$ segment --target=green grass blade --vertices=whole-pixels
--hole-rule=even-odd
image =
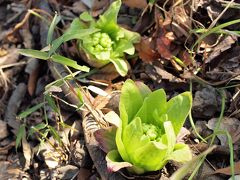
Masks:
[[[54,138],[59,144],[60,145],[62,145],[62,142],[60,137],[58,133],[52,126],[48,126],[49,129],[51,134]]]
[[[210,29],[205,33],[200,36],[193,46],[192,49],[198,44],[206,37],[211,34],[216,32],[224,28],[234,24],[240,23],[240,19],[235,19],[237,20],[233,20],[219,25],[211,29]]]
[[[170,178],[170,180],[179,180],[184,178],[189,172],[189,170],[190,170],[198,165],[202,160],[202,159],[206,157],[206,155],[210,153],[215,147],[216,146],[213,146],[209,148],[205,151],[199,155],[195,157],[190,161],[185,164],[173,174]]]
[[[67,41],[69,41],[75,39],[82,39],[91,34],[99,31],[99,29],[93,28],[91,29],[79,29],[75,31],[71,31],[67,32],[58,38],[53,41],[52,42],[50,50],[48,54],[49,54],[50,57],[58,48],[59,48],[61,44]]]
[[[198,132],[194,123],[193,116],[192,118],[192,113],[190,110],[189,116],[189,120],[192,127],[194,131],[198,138],[202,140],[202,141],[206,143],[206,141]],[[192,94],[192,81],[190,81],[190,91]]]
[[[19,52],[21,54],[28,57],[31,57],[39,59],[45,60],[49,59],[48,53],[37,50],[29,49],[20,49]]]
[[[29,131],[28,133],[28,137],[34,135],[32,134],[47,127],[47,124],[43,123],[39,123],[41,124],[37,124],[36,126],[32,126]]]
[[[223,118],[225,107],[225,102],[226,94],[225,96],[224,91],[221,90],[220,93],[222,98],[221,101],[221,112],[217,122],[216,126],[214,130],[210,144],[211,147],[216,137],[216,132],[219,131],[219,128]],[[193,179],[193,178],[197,172],[199,168],[200,168],[206,157],[206,155],[198,164],[189,178],[189,180]]]
[[[52,41],[54,30],[56,26],[59,22],[61,20],[60,16],[56,15],[58,14],[56,13],[51,23],[48,31],[47,40],[47,44],[50,44]]]
[[[16,137],[16,142],[15,147],[17,152],[17,148],[20,146],[22,138],[24,137],[26,132],[25,128],[25,124],[22,124],[19,128],[16,136],[17,138]]]
[[[18,115],[18,118],[22,119],[27,117],[27,116],[31,114],[42,107],[45,103],[41,103],[39,104],[38,104],[24,111]]]
[[[45,98],[48,103],[48,104],[52,109],[54,112],[59,113],[59,110],[55,103],[54,99],[48,94],[45,94]]]
[[[73,60],[60,55],[52,55],[51,58],[53,61],[67,66],[74,68],[81,71],[88,72],[89,72],[90,69],[86,66],[82,66],[78,65],[76,61]]]

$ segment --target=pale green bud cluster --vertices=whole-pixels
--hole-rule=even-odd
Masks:
[[[143,133],[147,136],[148,136],[151,141],[156,140],[158,138],[159,134],[159,130],[156,126],[152,124],[142,123]]]
[[[92,47],[95,52],[108,51],[112,51],[112,45],[113,43],[110,37],[107,33],[95,32],[97,33],[95,33],[91,36],[92,40]]]

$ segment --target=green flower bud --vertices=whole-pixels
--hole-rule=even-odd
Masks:
[[[92,35],[94,39],[95,38],[100,39],[101,35],[101,32],[97,32]]]
[[[98,43],[95,47],[95,51],[99,52],[104,50],[104,48],[99,44]]]
[[[146,134],[149,138],[151,141],[155,140],[157,136],[158,136],[157,131],[153,130],[154,129],[149,129]]]
[[[143,134],[144,133],[145,135],[150,127],[150,125],[145,123],[142,123]]]
[[[111,47],[112,43],[112,41],[108,34],[104,33],[101,34],[100,42],[99,42],[103,47],[108,48],[106,47]]]
[[[159,129],[154,125],[150,124],[142,123],[143,133],[148,136],[151,141],[155,140],[158,136],[159,134]]]
[[[93,46],[95,46],[99,44],[99,38],[95,37],[93,37],[92,40]]]

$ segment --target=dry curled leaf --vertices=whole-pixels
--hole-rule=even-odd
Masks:
[[[169,60],[171,59],[173,55],[172,54],[170,49],[171,43],[174,39],[173,37],[173,33],[171,32],[163,32],[157,39],[157,50],[161,57],[162,57]]]
[[[159,55],[158,54],[154,49],[155,49],[154,46],[154,42],[153,38],[146,37],[142,37],[140,43],[136,45],[136,48],[139,54],[139,56],[142,60],[146,62],[150,62],[158,58]]]
[[[147,1],[145,0],[123,0],[123,3],[126,5],[131,8],[137,8],[142,9],[146,8],[147,5]]]
[[[218,173],[227,175],[231,175],[231,167],[229,166],[225,168],[217,169],[218,170],[214,171],[214,174],[218,174]],[[234,164],[234,173],[235,175],[240,174],[240,161],[236,162]]]

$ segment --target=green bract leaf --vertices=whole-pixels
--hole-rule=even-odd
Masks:
[[[118,13],[120,9],[121,5],[121,0],[116,0],[118,1],[113,2],[106,12],[102,15],[100,17],[96,24],[96,26],[104,32],[109,34],[111,36],[115,36],[118,32],[120,27],[117,24],[117,19]]]
[[[132,80],[127,80],[124,84],[121,91],[120,103],[119,106],[120,113],[120,117],[123,123],[122,125],[123,129],[134,117],[142,105],[143,101],[143,98],[139,90],[135,84]]]
[[[128,167],[132,167],[132,164],[131,164],[127,162],[123,162],[122,159],[117,150],[113,150],[111,151],[107,154],[106,159],[108,167],[108,170],[111,172],[115,172],[122,168]]]
[[[185,92],[183,93],[178,95],[174,97],[167,102],[167,109],[166,113],[168,116],[168,120],[170,120],[172,122],[174,130],[176,135],[178,134],[185,121],[185,120],[189,113],[192,105],[192,97],[190,92]]]
[[[116,69],[121,76],[125,76],[127,74],[128,70],[128,64],[125,60],[118,58],[114,58],[116,59],[109,59],[114,65]]]
[[[135,84],[132,80],[127,80],[122,87],[119,108],[121,121],[118,125],[115,139],[117,148],[109,153],[107,157],[108,164],[112,170],[117,170],[126,166],[129,171],[133,173],[140,174],[150,171],[155,171],[161,169],[170,160],[181,162],[189,161],[192,157],[191,152],[188,146],[180,143],[176,144],[176,137],[186,118],[190,110],[192,101],[191,94],[188,92],[183,93],[171,99],[167,103],[165,91],[162,89],[152,92],[147,86],[142,83]]]
[[[87,12],[83,12],[80,16],[80,19],[87,22],[93,21],[93,19],[91,15]]]
[[[155,125],[160,125],[162,122],[159,120],[161,116],[166,110],[166,95],[163,89],[159,89],[161,90],[157,90],[151,93],[145,98],[141,108],[139,110],[136,114],[135,116],[141,118],[142,122],[147,123],[145,122],[150,122]]]
[[[136,150],[134,154],[132,154],[133,164],[145,170],[145,172],[150,171],[154,171],[158,170],[163,167],[166,163],[168,161],[164,160],[164,159],[167,153],[167,146],[161,143],[161,142],[152,141],[150,142]]]
[[[188,145],[181,143],[177,143],[179,144],[175,144],[174,149],[174,150],[169,156],[167,159],[169,160],[173,160],[179,162],[186,162],[191,160],[192,158],[192,156],[189,146],[186,146]]]
[[[99,145],[104,152],[108,152],[112,150],[116,149],[115,137],[116,135],[116,127],[109,127],[105,129],[100,129],[94,132],[94,135],[96,139],[99,143]]]
[[[148,86],[147,86],[143,83],[138,81],[138,82],[135,83],[141,94],[144,100],[145,96],[146,97],[152,92]]]
[[[168,153],[171,153],[173,151],[176,141],[176,135],[175,135],[173,127],[171,121],[167,121],[162,124],[164,124],[164,128],[167,140],[168,149]]]
[[[123,143],[125,147],[129,157],[131,161],[134,160],[132,159],[133,155],[137,149],[141,147],[150,142],[150,141],[149,137],[143,134],[142,123],[141,124],[141,119],[137,117],[133,120],[132,120],[130,124],[129,124],[124,128],[122,136],[123,140]]]

